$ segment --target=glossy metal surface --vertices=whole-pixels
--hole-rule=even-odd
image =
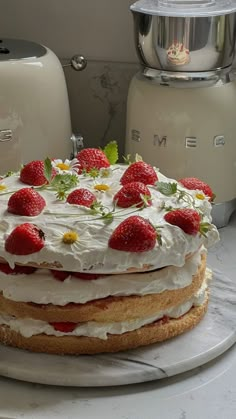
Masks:
[[[231,215],[235,212],[236,208],[236,199],[232,199],[232,200],[226,202],[214,204],[212,208],[212,215],[213,223],[218,227],[216,228],[221,228],[227,226],[229,222]]]
[[[134,22],[135,43],[140,62],[146,67],[162,70],[171,71],[182,71],[186,72],[197,71],[209,71],[221,68],[230,67],[234,58],[236,27],[236,13],[221,16],[201,17],[179,17],[159,16],[143,13],[133,12]]]

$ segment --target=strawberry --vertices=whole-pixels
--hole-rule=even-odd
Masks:
[[[187,178],[183,178],[179,180],[179,184],[180,182],[186,189],[193,190],[199,190],[203,191],[206,196],[210,197],[211,200],[215,199],[214,198],[214,194],[210,186],[204,182],[197,178],[191,177]]]
[[[28,266],[26,266],[16,265],[13,269],[6,263],[0,263],[0,271],[8,275],[9,274],[13,275],[18,274],[31,274],[35,272],[36,270],[36,268]]]
[[[144,183],[146,185],[154,185],[155,183],[158,179],[157,175],[153,167],[150,165],[142,161],[138,161],[131,164],[126,170],[122,176],[120,180],[121,184],[124,185],[131,182],[135,182],[135,181]]]
[[[165,214],[164,218],[167,222],[180,228],[187,234],[191,235],[195,235],[200,232],[201,228],[201,218],[199,214],[196,210],[192,209],[184,208],[183,209],[179,209],[171,211]]]
[[[44,175],[44,162],[42,161],[36,160],[38,161],[33,161],[25,165],[22,169],[20,173],[20,181],[26,184],[28,184],[34,186],[40,186],[44,184],[48,183],[47,180]],[[52,179],[57,174],[56,169],[52,167]]]
[[[155,247],[157,239],[157,232],[155,228],[150,224],[150,222],[142,217],[133,215],[129,217],[120,223],[113,232],[109,239],[108,246],[113,249],[124,251],[133,252],[143,252],[151,250]]]
[[[133,182],[125,184],[115,195],[114,198],[114,202],[116,202],[119,207],[126,208],[135,205],[139,208],[140,206],[141,208],[146,201],[148,205],[151,205],[151,194],[149,190],[146,185],[141,182]]]
[[[77,158],[79,162],[80,167],[79,169],[79,173],[81,173],[83,169],[87,172],[95,168],[98,169],[105,168],[110,166],[110,164],[105,154],[102,150],[94,148],[87,148],[82,150],[77,154]]]
[[[34,253],[40,251],[44,246],[44,239],[45,239],[43,231],[39,229],[36,225],[28,223],[23,223],[15,228],[10,234],[7,238],[5,244],[5,250],[11,254],[20,255],[26,255]]]
[[[69,194],[66,201],[70,204],[83,205],[81,206],[90,207],[96,200],[96,196],[91,192],[88,189],[82,188],[75,190]]]
[[[85,273],[75,272],[71,272],[71,275],[79,279],[86,280],[95,280],[102,277],[106,276],[107,275],[101,274],[93,274]]]
[[[55,279],[59,280],[60,281],[64,281],[70,274],[70,272],[64,271],[50,270],[50,271]]]
[[[46,203],[44,199],[38,192],[31,188],[22,188],[16,192],[9,198],[8,203],[8,212],[10,212],[18,215],[31,216],[36,216],[40,214],[45,207]]]
[[[68,322],[50,322],[52,323],[48,323],[57,331],[61,331],[59,332],[67,333],[71,332],[76,328],[77,324],[78,323]]]

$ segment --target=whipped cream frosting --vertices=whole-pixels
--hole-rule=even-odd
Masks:
[[[190,310],[194,306],[200,306],[206,299],[208,283],[211,278],[211,271],[207,269],[204,281],[201,287],[195,295],[187,301],[173,308],[164,311],[160,311],[154,315],[144,318],[128,321],[107,323],[93,322],[95,321],[80,323],[72,332],[64,333],[56,330],[48,323],[40,320],[28,319],[20,319],[6,314],[0,313],[0,324],[10,327],[10,329],[15,331],[28,338],[34,335],[43,334],[54,336],[81,336],[94,337],[106,340],[109,334],[123,334],[123,333],[135,330],[145,325],[151,324],[164,316],[168,316],[171,318],[179,318]]]
[[[111,222],[107,222],[98,215],[91,215],[90,210],[80,206],[70,204],[57,200],[55,192],[47,190],[39,191],[46,201],[46,206],[42,213],[35,217],[18,216],[7,212],[7,204],[10,195],[4,195],[4,192],[17,190],[27,186],[19,181],[19,174],[15,174],[2,180],[7,189],[0,194],[0,245],[0,257],[4,258],[13,268],[16,263],[26,264],[55,263],[59,264],[59,268],[68,271],[78,271],[101,273],[115,273],[124,272],[132,267],[140,270],[144,266],[150,270],[172,265],[180,267],[184,265],[186,255],[196,252],[203,243],[208,248],[218,241],[219,236],[216,227],[212,226],[206,237],[199,234],[195,236],[189,235],[178,227],[168,224],[164,219],[165,211],[162,207],[163,203],[174,208],[191,207],[191,204],[183,200],[178,200],[175,195],[167,197],[158,192],[153,186],[149,186],[152,196],[152,205],[136,212],[134,208],[121,209],[117,208],[114,218]],[[115,250],[108,247],[108,241],[115,228],[125,219],[129,217],[132,213],[141,216],[149,220],[153,225],[161,227],[162,247],[157,243],[151,251],[138,253]],[[45,245],[40,251],[29,255],[17,256],[5,251],[5,241],[7,237],[17,225],[27,222],[36,224],[45,234]],[[99,177],[95,179],[84,175],[78,175],[79,181],[77,188],[83,187],[88,189],[96,195],[98,200],[109,210],[113,210],[113,198],[115,194],[122,186],[119,181],[127,166],[123,165],[114,165],[107,171],[108,177]],[[203,215],[203,222],[211,222],[211,205],[206,196],[202,199],[197,199],[197,191],[189,191],[178,184],[178,189],[187,191],[195,200],[195,205]],[[69,230],[76,231],[79,236],[79,240],[71,245],[63,243],[62,235]],[[157,171],[159,181],[166,182],[176,182],[166,177]],[[110,188],[106,191],[99,191],[94,188],[98,184],[105,184]]]
[[[63,282],[57,280],[45,269],[40,269],[32,274],[28,275],[23,274],[19,275],[8,275],[0,272],[0,290],[5,298],[16,301],[23,302],[31,302],[39,304],[51,304],[63,306],[69,303],[82,303],[103,298],[110,296],[115,296],[144,295],[158,293],[168,290],[183,288],[191,284],[193,275],[197,272],[201,259],[201,253],[205,251],[203,248],[186,261],[185,265],[181,268],[172,266],[164,268],[160,270],[144,273],[111,275],[94,280],[83,280],[70,276]]]

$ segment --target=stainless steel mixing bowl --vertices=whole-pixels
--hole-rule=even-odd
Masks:
[[[135,39],[135,43],[139,58],[142,64],[146,67],[162,70],[171,71],[182,71],[186,72],[193,71],[209,71],[232,66],[235,50],[236,26],[236,12],[224,15],[200,17],[181,17],[161,16],[133,11]]]

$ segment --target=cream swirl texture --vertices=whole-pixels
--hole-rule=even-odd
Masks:
[[[112,233],[121,221],[129,217],[134,208],[128,208],[119,213],[118,208],[113,219],[109,224],[98,215],[91,215],[90,210],[80,206],[72,205],[57,200],[55,192],[45,189],[40,192],[47,204],[43,212],[35,217],[18,216],[7,212],[8,195],[0,192],[0,244],[0,256],[13,267],[16,263],[25,264],[44,264],[55,265],[62,270],[102,273],[118,273],[127,271],[132,267],[139,271],[144,268],[151,270],[171,265],[180,267],[184,265],[186,256],[197,251],[203,243],[208,248],[218,241],[218,233],[216,227],[212,225],[206,237],[199,234],[195,236],[188,235],[178,227],[168,224],[164,219],[165,212],[163,205],[179,208],[192,207],[189,203],[183,200],[178,200],[175,195],[167,197],[163,195],[153,186],[149,186],[152,196],[152,205],[141,210],[137,210],[136,214],[148,219],[152,224],[161,228],[162,246],[157,243],[153,249],[144,253],[127,252],[112,249],[108,247],[108,241]],[[29,255],[13,255],[5,250],[5,240],[15,227],[24,222],[30,222],[35,224],[45,233],[45,245],[40,251]],[[111,212],[113,208],[113,198],[115,194],[121,187],[119,181],[127,166],[121,165],[116,165],[111,167],[108,178],[99,177],[95,179],[82,175],[78,175],[79,183],[78,187],[86,188],[97,195],[97,199]],[[211,205],[206,197],[198,200],[196,191],[186,191],[195,201],[195,205],[201,213],[204,221],[211,223]],[[8,192],[14,191],[27,186],[19,181],[19,176],[16,174],[3,180]],[[69,245],[62,241],[63,234],[69,230],[77,231],[79,239],[77,243]],[[165,182],[174,182],[174,180],[166,177],[157,171],[159,180]],[[98,184],[105,184],[109,188],[105,191],[95,189]],[[179,190],[185,190],[182,186],[178,184]]]

